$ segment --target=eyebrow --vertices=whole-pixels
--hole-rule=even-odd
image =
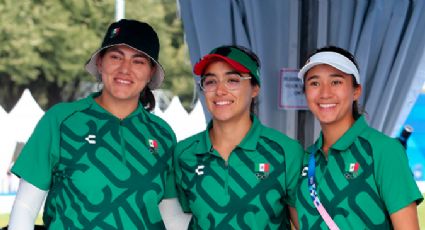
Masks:
[[[150,59],[148,56],[143,53],[139,52],[141,53],[137,53],[132,56],[135,57],[140,57],[148,59]]]
[[[345,77],[341,74],[334,73],[336,74],[331,74],[330,77],[343,78]]]
[[[345,77],[341,74],[336,73],[328,75],[333,78],[343,78]],[[306,81],[317,79],[320,77],[317,75],[311,75],[313,76],[308,76],[306,79]]]
[[[114,46],[108,49],[110,50],[107,51],[112,52],[117,52],[121,54],[122,55],[124,55],[124,52],[118,47]],[[138,51],[137,52],[137,53],[132,55],[132,57],[139,57],[149,59],[149,57],[142,52]]]
[[[201,76],[203,76],[203,78],[213,76],[217,76],[215,74],[208,72],[209,73],[205,73]]]
[[[225,75],[229,75],[236,74],[241,75],[243,74],[235,70],[231,70],[231,71],[226,72]]]
[[[316,75],[311,75],[313,76],[307,76],[305,80],[306,81],[308,81],[320,78]]]
[[[235,70],[232,70],[225,72],[224,75],[228,75],[237,74],[241,76],[242,76],[242,73],[239,72]],[[203,74],[203,77],[212,76],[216,76],[216,74],[210,72],[206,72],[208,73]]]

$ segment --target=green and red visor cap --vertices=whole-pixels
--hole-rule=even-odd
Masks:
[[[226,46],[222,46],[212,50],[209,54],[205,55],[201,60],[196,63],[193,70],[195,74],[202,77],[204,74],[205,70],[210,63],[217,61],[224,61],[234,68],[237,72],[244,73],[249,73],[255,79],[259,86],[261,85],[259,70],[259,67],[256,61],[243,51],[235,47]]]

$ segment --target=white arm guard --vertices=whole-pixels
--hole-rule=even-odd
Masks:
[[[159,206],[162,217],[167,230],[184,230],[188,229],[188,225],[190,221],[192,215],[191,214],[187,214],[183,212],[179,202],[178,202],[177,198],[172,198],[170,199],[164,199],[160,202]]]
[[[18,190],[12,209],[9,222],[9,230],[34,230],[34,224],[40,209],[47,194],[47,191],[41,190],[33,185],[22,179],[21,178]]]

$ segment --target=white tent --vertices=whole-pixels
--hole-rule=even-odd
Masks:
[[[187,112],[182,105],[179,98],[175,96],[172,100],[168,107],[164,112],[164,118],[172,128],[176,134],[177,138],[177,140],[181,140],[189,136],[189,134],[185,132],[186,128],[188,124],[188,114]]]
[[[13,136],[8,132],[5,130],[10,130],[11,124],[10,126],[9,117],[5,110],[0,106],[0,147],[0,181],[5,175],[5,174],[8,169],[12,155],[15,145]]]
[[[15,148],[16,142],[14,137],[8,130],[12,130],[12,125],[10,122],[9,116],[4,109],[0,106],[0,193],[6,193],[10,192],[10,180],[7,174],[8,169],[9,170],[12,157]]]
[[[13,150],[13,146],[11,142],[13,141],[9,134],[7,132],[1,131],[0,134],[0,147],[1,145],[0,152],[0,180],[4,175],[8,168],[9,163],[11,158],[10,154]],[[5,130],[9,129],[9,122],[8,115],[4,109],[0,106],[0,130]]]
[[[13,108],[9,114],[9,120],[12,125],[7,133],[14,135],[16,141],[25,142],[27,141],[40,118],[43,116],[44,112],[40,107],[33,97],[27,88],[23,93],[21,97],[18,101],[14,108]]]
[[[6,174],[10,167],[10,164],[18,142],[26,142],[31,134],[37,123],[44,113],[32,96],[29,90],[26,89],[17,103],[8,115],[2,107],[0,110],[0,128],[1,126],[0,137],[0,192],[10,192],[16,189],[16,177],[11,178]]]
[[[4,115],[5,117],[7,114],[5,110],[4,110],[2,106],[0,106],[0,119],[2,119]]]
[[[189,120],[188,125],[189,133],[194,134],[195,134],[202,131],[206,128],[206,121],[204,112],[202,104],[199,99],[193,109],[189,114],[188,119]]]

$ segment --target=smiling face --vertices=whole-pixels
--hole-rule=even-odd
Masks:
[[[327,126],[339,125],[339,127],[349,127],[354,123],[354,119],[352,111],[353,102],[359,99],[361,92],[361,86],[354,87],[352,75],[347,74],[329,65],[321,64],[310,69],[306,74],[304,79],[306,100],[311,111],[319,121],[322,127]]]
[[[228,80],[228,84],[232,84],[231,79],[235,78],[235,76],[250,77],[250,75],[245,73],[239,73],[224,61],[216,61],[209,64],[204,71],[203,78],[214,78],[218,81],[217,90],[210,92],[206,92],[204,91],[207,107],[215,122],[223,122],[236,121],[242,119],[250,119],[250,106],[252,99],[258,95],[259,91],[259,85],[252,86],[250,80],[244,80],[240,79],[240,86],[238,89],[232,90],[227,89],[224,82]]]
[[[114,101],[138,101],[141,92],[150,80],[155,70],[155,69],[152,65],[151,60],[143,53],[125,45],[117,45],[107,49],[104,54],[104,55],[98,58],[97,63],[98,70],[101,76],[104,86],[101,97],[107,101],[113,100]]]

